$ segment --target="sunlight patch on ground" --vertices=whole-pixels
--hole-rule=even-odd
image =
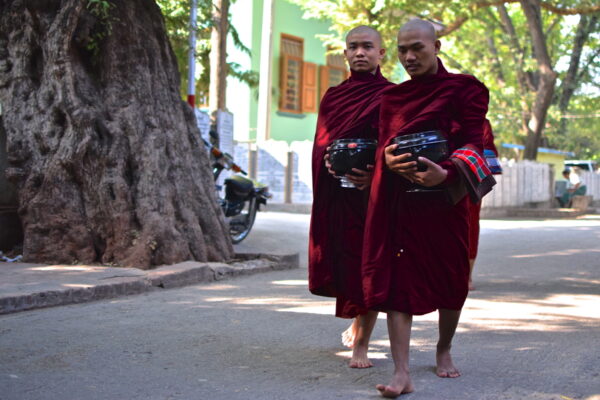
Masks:
[[[551,311],[546,310],[546,313],[558,314],[566,316],[595,319],[600,319],[600,307],[598,307],[600,297],[592,295],[554,295],[545,300],[540,300],[539,303],[548,305],[551,309]],[[554,306],[558,303],[558,307]]]
[[[370,347],[369,346],[368,357],[370,359],[386,359],[388,358],[386,354],[387,353],[375,351]],[[349,351],[341,351],[334,354],[338,356],[350,359],[352,356],[352,350],[347,350]]]
[[[555,295],[547,298],[534,301],[510,302],[493,301],[476,299],[468,299],[461,317],[461,323],[458,330],[464,332],[472,329],[491,330],[503,329],[508,330],[530,330],[553,331],[565,331],[571,329],[569,324],[573,319],[582,320],[593,323],[600,318],[600,310],[597,306],[599,297],[591,295]]]
[[[577,254],[586,253],[600,253],[600,249],[566,249],[564,250],[547,252],[543,253],[532,254],[516,255],[510,256],[513,258],[531,258],[549,256],[569,256]]]
[[[278,281],[274,281],[270,282],[274,285],[291,286],[307,286],[308,284],[309,283],[305,280],[280,280]]]
[[[306,300],[280,297],[274,297],[272,298],[239,298],[231,303],[235,304],[246,305],[293,305],[291,306],[297,305],[312,304]]]
[[[582,219],[574,220],[570,219],[562,220],[489,220],[481,219],[481,227],[484,229],[505,230],[509,230],[517,228],[567,228],[571,227],[575,228],[584,227],[595,227],[600,226],[600,220],[596,219]]]
[[[227,302],[234,305],[247,306],[269,306],[271,305],[279,307],[275,311],[284,312],[292,312],[325,315],[333,315],[335,311],[335,305],[334,301],[316,301],[299,298],[283,297],[257,298],[251,297],[241,297],[237,298],[231,297],[209,297],[204,300],[208,302]]]
[[[232,290],[237,289],[240,287],[236,285],[224,284],[212,284],[210,285],[202,286],[198,286],[197,289],[204,291],[211,291],[228,290]]]
[[[335,302],[331,301],[320,301],[322,302],[314,301],[306,302],[303,305],[298,307],[279,308],[275,311],[283,312],[306,313],[310,314],[323,315],[329,315],[333,317],[335,313]]]
[[[96,285],[84,284],[62,284],[62,286],[74,288],[88,288],[93,287]]]
[[[562,277],[561,280],[566,281],[578,283],[587,284],[591,284],[600,285],[600,280],[596,279],[586,278],[584,278]]]
[[[51,265],[47,266],[44,266],[28,268],[29,270],[36,271],[101,271],[107,269],[104,267],[96,267],[81,265],[76,266],[56,265]]]
[[[329,307],[323,306],[308,306],[292,308],[281,309],[277,309],[276,311],[283,312],[287,312],[306,313],[318,315],[328,315],[333,316],[335,312],[335,305],[330,305]]]
[[[598,304],[600,296],[583,294],[577,295],[555,294],[544,298],[523,300],[492,300],[472,298],[468,298],[465,304],[457,332],[468,332],[473,330],[492,331],[500,329],[514,331],[568,331],[573,329],[573,321],[590,326],[600,321],[600,308]],[[216,296],[204,299],[207,303],[224,302],[245,308],[272,306],[275,311],[308,314],[333,316],[335,312],[335,300],[318,301],[306,299],[299,297],[266,297],[262,298],[248,297],[226,297]],[[413,330],[422,330],[422,323],[438,324],[438,312],[433,312],[425,315],[414,317]],[[379,319],[386,319],[386,313],[379,313]]]
[[[210,298],[206,298],[205,301],[210,302],[233,302],[237,299],[233,297],[212,297]]]
[[[435,347],[436,343],[435,341],[432,341],[425,338],[421,338],[411,337],[410,342],[411,347],[413,346],[417,346],[421,348]],[[371,340],[370,345],[372,346],[391,347],[386,335],[386,339],[376,340]]]
[[[388,346],[389,348],[389,340],[387,339],[384,339],[380,340],[371,340],[370,343],[371,346]]]

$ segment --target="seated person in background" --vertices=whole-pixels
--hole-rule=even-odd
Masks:
[[[565,192],[561,196],[557,198],[562,208],[563,207],[571,207],[572,197],[578,195],[585,195],[587,188],[583,183],[578,175],[574,173],[571,173],[570,169],[565,169],[562,173],[567,183]]]

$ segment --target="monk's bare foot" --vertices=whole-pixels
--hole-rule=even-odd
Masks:
[[[456,378],[461,375],[457,368],[454,366],[450,352],[450,348],[442,349],[438,347],[436,354],[436,360],[437,364],[436,371],[437,376],[444,378]]]
[[[360,369],[365,368],[369,368],[373,366],[372,362],[368,358],[368,346],[357,344],[353,349],[352,357],[349,363],[349,368],[356,368]]]
[[[401,395],[413,392],[414,390],[410,376],[407,372],[398,372],[393,375],[392,380],[389,385],[376,385],[376,388],[380,393],[382,397],[391,398],[395,398]]]
[[[349,348],[353,348],[355,344],[357,335],[358,334],[359,324],[357,319],[355,318],[352,323],[351,326],[342,333],[342,341],[343,345]]]

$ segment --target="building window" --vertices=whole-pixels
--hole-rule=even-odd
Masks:
[[[346,66],[346,62],[345,57],[341,54],[327,54],[327,66],[320,66],[320,98],[322,98],[329,87],[336,86],[345,80],[349,76],[349,72]]]
[[[303,68],[302,91],[302,112],[312,112],[314,113],[318,111],[317,106],[317,65],[313,63],[304,62]]]
[[[303,61],[303,39],[289,35],[281,34],[281,66],[280,89],[280,111],[294,113],[302,113],[302,83]]]

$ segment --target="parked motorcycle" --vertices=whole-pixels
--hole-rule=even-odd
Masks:
[[[225,192],[224,199],[221,194],[223,189],[220,185],[216,185],[217,198],[229,225],[229,233],[233,244],[238,244],[247,237],[254,223],[257,211],[260,211],[260,205],[267,205],[267,200],[272,197],[267,186],[259,183],[240,175],[234,175],[224,180]],[[213,160],[213,176],[216,183],[223,169],[246,175],[248,174],[233,161],[233,157],[227,153],[224,153],[217,148],[204,140],[205,144],[209,150]]]

